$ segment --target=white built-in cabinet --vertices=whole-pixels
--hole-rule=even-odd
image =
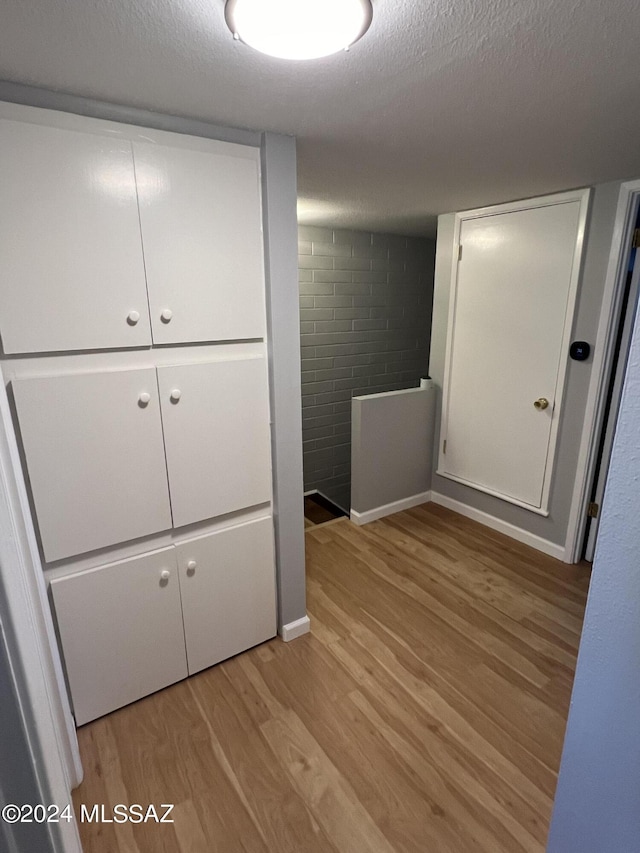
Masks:
[[[257,164],[255,160],[196,150],[188,150],[135,142],[133,147],[153,338],[155,344],[260,338],[265,334],[262,233]]]
[[[186,677],[188,673],[183,632],[180,591],[175,549],[170,547],[54,580],[51,585],[76,721],[80,725]]]
[[[271,501],[270,434],[266,359],[256,357],[154,368],[118,370],[15,379],[12,386],[44,556],[50,562],[149,535],[173,527],[178,527]]]
[[[264,518],[233,526],[137,557],[52,580],[52,590],[77,722],[79,726],[259,643],[276,633],[272,519]]]
[[[41,550],[48,580],[77,724],[82,724],[276,635],[276,618],[269,396],[265,333],[265,308],[259,154],[255,148],[7,106],[0,116],[0,271],[0,328],[3,376],[9,390]]]
[[[3,190],[0,205],[0,266],[3,284],[0,288],[0,336],[5,354],[145,346],[151,343],[145,275],[131,144],[127,139],[0,119],[0,186]]]
[[[276,632],[275,613],[276,606],[273,561],[273,526],[270,518],[263,518],[179,542],[175,547],[178,562],[188,668],[190,675],[259,643]]]
[[[158,369],[158,380],[165,440],[166,456],[174,526],[181,526],[271,500],[271,464],[267,368],[264,357],[211,363],[169,366]]]
[[[265,338],[265,315],[259,165],[252,149],[194,139],[191,147],[144,142],[0,119],[1,158],[0,259],[4,284],[0,290],[0,331],[4,354],[88,350],[169,344]]]
[[[50,562],[158,532],[173,526],[165,466],[163,438],[155,369],[149,368],[61,375],[13,380],[12,387],[44,556]]]

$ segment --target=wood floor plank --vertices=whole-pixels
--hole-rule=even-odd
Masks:
[[[496,667],[496,660],[490,655],[479,656],[466,637],[459,636],[457,646],[451,638],[436,632],[432,615],[428,613],[430,637],[436,639],[433,645],[424,643],[424,639],[419,635],[419,625],[411,624],[410,606],[405,602],[402,610],[390,613],[383,610],[381,603],[378,610],[389,625],[403,625],[404,638],[390,633],[381,642],[378,637],[380,626],[373,623],[368,611],[373,605],[368,599],[365,606],[343,588],[340,592],[340,596],[352,619],[360,618],[355,635],[363,638],[362,642],[371,650],[379,647],[388,660],[396,666],[398,678],[419,681],[427,679],[436,684],[439,691],[454,707],[464,709],[471,701],[478,710],[477,718],[484,723],[484,732],[494,744],[498,742],[510,745],[512,753],[517,752],[517,764],[527,766],[533,758],[544,759],[536,748],[534,720],[525,714],[514,726],[513,719],[519,708],[518,704],[512,707],[508,698],[504,696],[499,704],[494,704],[494,697],[487,689],[480,668],[483,663]],[[542,721],[551,714],[541,703],[539,708]],[[319,594],[312,580],[311,588],[315,594]],[[459,684],[466,685],[462,693],[458,688]],[[550,776],[547,784],[552,785],[553,781]]]
[[[282,669],[275,668],[264,676],[269,690],[276,691],[283,684],[288,686],[287,704],[295,704],[298,717],[317,743],[321,743],[328,759],[343,778],[348,779],[355,794],[395,849],[422,853],[426,844],[437,847],[444,852],[461,850],[476,843],[464,823],[460,823],[450,811],[444,812],[436,798],[426,798],[424,790],[414,785],[412,779],[384,737],[371,726],[369,720],[351,703],[352,682],[336,664],[336,659],[311,636],[295,647],[295,660],[290,652],[282,660]],[[424,808],[432,808],[432,814],[439,818],[434,825],[424,823]],[[297,666],[299,676],[293,680],[284,676],[295,671]],[[308,674],[312,675],[313,685],[305,684]],[[349,693],[340,688],[346,684]],[[336,690],[336,682],[342,683]]]
[[[514,552],[513,546],[500,548],[493,540],[475,540],[471,547],[466,541],[442,531],[437,525],[426,534],[422,525],[395,516],[379,523],[378,531],[383,541],[387,539],[394,541],[393,527],[404,531],[404,546],[420,553],[420,548],[429,549],[433,547],[431,541],[435,534],[439,545],[438,553],[460,570],[458,577],[471,583],[478,594],[485,592],[495,596],[494,603],[498,603],[503,597],[510,613],[518,612],[518,609],[543,608],[546,614],[555,613],[561,620],[580,625],[583,607],[580,597],[580,589],[559,581],[550,582],[546,573],[541,574],[528,555],[526,560]],[[562,568],[555,571],[566,573],[565,564],[556,562]],[[546,560],[553,559],[540,554]]]
[[[577,603],[576,614],[581,615],[582,596],[588,589],[590,570],[587,563],[574,565],[563,563],[524,544],[501,534],[479,523],[437,506],[416,508],[421,511],[422,530],[426,519],[431,528],[437,518],[444,529],[455,531],[457,543],[465,543],[468,552],[470,545],[480,560],[487,557],[495,562],[494,569],[519,576],[526,585],[533,583],[540,594],[543,590],[562,593],[562,601],[568,608]],[[404,521],[399,514],[392,519]]]
[[[285,768],[299,793],[306,801],[319,822],[338,850],[358,850],[364,853],[393,853],[393,849],[355,794],[351,785],[337,770],[315,739],[310,734],[297,715],[289,712],[262,724],[261,729]]]
[[[175,826],[177,841],[177,849],[182,853],[201,853],[201,851],[206,850],[208,842],[197,811],[192,800],[186,800],[178,805],[178,810],[181,818]]]
[[[312,632],[288,645],[276,639],[82,728],[78,733],[86,778],[73,797],[77,815],[82,805],[175,802],[174,825],[80,824],[85,853],[272,853],[544,853],[589,578],[588,566],[568,566],[433,503],[356,528],[346,517],[306,531],[309,612]]]
[[[180,803],[190,801],[189,808],[196,811],[210,850],[219,838],[228,838],[226,849],[235,853],[266,853],[269,849],[225,771],[211,741],[208,720],[204,718],[192,694],[190,681],[185,681],[114,713],[109,718],[118,745],[121,765],[127,768],[126,778],[128,795],[135,803],[175,803],[173,817],[177,825],[189,819],[180,812]],[[170,826],[158,826],[153,839],[157,850],[164,850],[159,844],[170,836]],[[179,850],[175,841],[167,850]],[[216,678],[225,678],[221,671],[216,673]]]
[[[406,595],[427,607],[431,612],[450,624],[456,630],[465,629],[469,637],[469,629],[478,625],[484,629],[480,642],[483,648],[491,650],[504,660],[509,659],[520,646],[526,655],[531,645],[531,666],[520,658],[515,659],[515,670],[539,686],[545,685],[546,677],[539,664],[545,660],[543,651],[554,657],[554,662],[562,663],[572,670],[575,665],[575,656],[571,654],[562,655],[562,651],[542,641],[532,632],[526,632],[515,620],[503,616],[499,621],[491,618],[496,610],[481,606],[482,602],[456,596],[453,602],[450,590],[443,589],[443,584],[425,584],[424,564],[404,558],[402,571],[398,571],[399,558],[395,555],[385,555],[386,559],[370,554],[366,558],[367,569],[393,585]],[[341,531],[341,538],[345,538],[344,527]]]
[[[73,802],[84,848],[95,853],[137,853],[136,848],[130,845],[127,849],[130,838],[129,833],[119,833],[119,827],[112,824],[84,820],[81,811],[82,804],[88,805],[91,815],[93,805],[110,803],[105,778],[105,771],[108,767],[112,753],[112,740],[109,730],[109,717],[95,722],[92,726],[80,730],[79,739],[84,770],[84,780],[80,788],[73,791]]]
[[[203,678],[191,679],[190,688],[202,715],[207,721],[211,740],[220,763],[269,850],[296,849],[317,853],[324,853],[331,850],[331,845],[308,809],[303,798],[298,796],[279,762],[275,760],[267,740],[263,737],[234,688],[234,670],[229,667],[225,669],[226,682]],[[261,664],[265,660],[258,655]]]
[[[458,684],[440,675],[436,669],[421,662],[411,651],[386,637],[380,640],[374,630],[367,626],[364,619],[352,626],[352,638],[359,650],[370,658],[369,669],[375,668],[377,679],[389,679],[393,689],[404,691],[435,720],[445,721],[453,736],[462,743],[473,744],[473,751],[490,766],[500,768],[505,778],[511,779],[514,787],[527,792],[532,804],[539,802],[543,814],[550,802],[542,794],[554,788],[554,773],[517,738],[519,728],[515,729],[516,738],[504,730],[501,708],[502,697],[494,697],[491,706],[479,706],[469,695],[469,675]],[[521,726],[527,721],[524,712],[519,719]],[[345,610],[345,618],[350,619],[349,615]]]
[[[517,849],[534,852],[539,849],[539,840],[535,839],[519,822],[486,791],[484,787],[458,767],[457,772],[465,784],[454,789],[455,795],[445,799],[448,808],[454,810],[462,821],[468,824],[474,848],[495,852],[499,849],[513,853]],[[352,700],[365,714],[377,731],[384,736],[398,753],[402,760],[416,772],[424,786],[430,789],[433,784],[435,762],[429,760],[404,740],[396,728],[391,726],[381,717],[372,704],[362,693],[356,691],[351,696]],[[482,825],[478,820],[474,820],[474,811],[468,803],[472,798],[477,800],[478,804],[486,809],[485,820],[491,815],[497,818],[491,827]],[[501,837],[499,843],[496,834]]]
[[[544,824],[540,810],[536,811],[529,799],[516,790],[481,756],[471,749],[410,695],[397,689],[397,685],[389,678],[386,682],[379,671],[372,670],[370,653],[352,641],[341,643],[331,651],[348,667],[363,692],[372,700],[379,715],[387,721],[397,735],[415,748],[421,757],[444,778],[455,795],[454,805],[448,804],[448,808],[455,808],[455,800],[471,815],[475,815],[483,823],[490,817],[485,813],[479,815],[470,802],[478,799],[477,792],[481,791],[500,804],[506,804],[509,810],[530,833],[537,837]],[[498,843],[499,831],[494,833],[494,844]]]

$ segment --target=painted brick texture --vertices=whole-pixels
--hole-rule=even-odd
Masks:
[[[417,386],[428,367],[433,290],[435,241],[421,238],[305,226],[299,226],[299,261],[305,491],[316,489],[346,510],[350,508],[351,397]]]

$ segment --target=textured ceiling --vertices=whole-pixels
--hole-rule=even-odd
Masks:
[[[304,64],[266,58],[232,39],[223,21],[224,0],[0,0],[0,78],[228,125],[293,134],[298,137],[300,210],[303,221],[412,234],[433,232],[435,214],[640,174],[639,49],[636,0],[374,0],[374,22],[367,36],[348,52]]]

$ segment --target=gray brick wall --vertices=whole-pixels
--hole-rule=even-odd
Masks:
[[[299,260],[305,492],[316,489],[347,511],[350,505],[350,463],[351,397],[416,386],[428,367],[433,288],[435,240],[305,226],[299,226]]]

